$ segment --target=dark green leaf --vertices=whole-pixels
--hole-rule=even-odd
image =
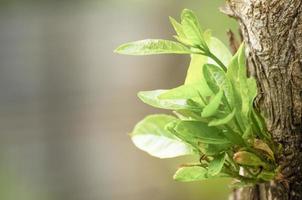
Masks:
[[[200,143],[199,145],[200,151],[204,154],[208,156],[214,156],[219,154],[223,152],[225,152],[230,149],[232,144],[231,143],[227,144],[208,144]]]
[[[208,169],[208,173],[210,176],[214,176],[220,173],[223,167],[225,161],[226,155],[224,152],[223,154],[221,154],[215,157],[209,164]]]
[[[209,122],[208,126],[218,126],[223,125],[228,123],[232,120],[235,115],[236,111],[236,109],[233,110],[233,111],[223,118],[219,119],[214,119]]]
[[[178,137],[185,141],[189,142],[191,144],[195,144],[195,145],[200,143],[211,144],[228,144],[229,142],[224,136],[220,130],[214,127],[208,127],[206,123],[197,121],[182,121],[178,123],[174,129],[176,132]]]

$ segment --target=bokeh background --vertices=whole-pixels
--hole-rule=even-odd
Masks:
[[[172,180],[172,175],[179,165],[191,158],[182,158],[163,160],[153,158],[134,147],[127,135],[135,124],[147,114],[163,112],[143,104],[136,96],[137,91],[164,88],[172,88],[182,84],[189,61],[188,56],[176,56],[170,55],[139,57],[122,56],[113,54],[113,49],[122,43],[134,40],[149,38],[163,38],[170,39],[173,32],[168,20],[168,16],[178,17],[183,8],[193,9],[197,12],[203,26],[213,30],[214,35],[227,42],[226,31],[229,27],[236,30],[236,22],[218,12],[218,7],[223,4],[223,0],[69,0],[18,0],[0,0],[0,200],[190,200],[218,200],[226,199],[229,191],[227,184],[230,180],[218,180],[194,183],[177,183]]]

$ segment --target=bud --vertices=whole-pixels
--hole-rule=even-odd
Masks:
[[[273,151],[271,149],[266,143],[261,140],[257,139],[255,139],[253,145],[253,146],[255,149],[264,151],[272,160],[275,160]]]
[[[259,157],[254,154],[250,152],[244,151],[240,151],[236,153],[235,153],[233,157],[233,160],[240,165],[246,166],[257,167],[262,167],[267,168],[267,164],[260,159]]]

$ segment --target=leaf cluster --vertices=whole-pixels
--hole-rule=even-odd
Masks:
[[[257,87],[255,79],[247,76],[246,61],[243,43],[233,56],[224,44],[212,35],[210,30],[203,30],[200,26],[197,18],[193,11],[186,9],[182,11],[180,23],[170,17],[170,21],[177,33],[174,37],[177,41],[157,39],[151,39],[127,43],[122,45],[115,50],[116,53],[131,55],[174,54],[190,54],[191,60],[184,84],[175,88],[164,90],[142,91],[138,93],[138,97],[145,103],[158,108],[173,110],[174,116],[161,114],[148,116],[137,124],[131,134],[132,140],[137,147],[153,156],[161,158],[169,158],[186,155],[198,155],[201,159],[193,164],[185,164],[174,174],[174,179],[180,181],[195,181],[221,177],[231,177],[237,179],[240,186],[273,180],[279,172],[275,159],[275,147],[265,126],[263,118],[253,107],[253,102],[257,94]]]

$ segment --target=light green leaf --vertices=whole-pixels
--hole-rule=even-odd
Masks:
[[[194,120],[198,121],[202,121],[202,119],[200,115],[199,116],[199,112],[196,112],[188,110],[176,110],[178,111],[173,111],[173,112],[180,120],[187,121],[194,121]]]
[[[146,39],[148,40],[143,40],[127,43],[120,46],[114,51],[117,53],[129,55],[144,55],[163,54],[188,54],[192,53],[189,48],[188,48],[180,43],[172,41],[159,39]]]
[[[185,83],[186,85],[198,82],[202,82],[204,80],[203,78],[202,71],[203,65],[207,63],[208,62],[208,58],[205,56],[194,54],[192,54],[191,57],[191,61],[188,69],[186,78]]]
[[[183,29],[184,34],[185,32],[186,37],[191,43],[194,46],[200,45],[204,45],[204,40],[202,36],[202,31],[200,27],[198,19],[193,11],[192,11],[188,9],[184,9],[181,15],[181,22]]]
[[[223,86],[226,78],[225,73],[221,68],[215,65],[211,64],[205,64],[202,69],[203,69],[203,75],[206,82],[208,86],[213,93],[217,93]]]
[[[201,93],[204,95],[207,95],[203,93],[202,83],[195,83],[193,84],[183,85],[173,89],[167,91],[159,96],[159,99],[191,99],[195,97],[199,97],[200,92]]]
[[[220,104],[222,100],[223,94],[223,90],[220,90],[213,98],[207,106],[205,107],[204,108],[201,114],[202,117],[207,118],[205,117],[210,117],[216,114],[218,110]]]
[[[176,125],[174,129],[176,132],[175,134],[184,141],[185,141],[195,146],[200,144],[198,143],[213,144],[228,144],[229,142],[225,137],[221,131],[215,127],[211,127],[207,126],[207,123],[196,121],[181,121],[176,124]]]
[[[236,111],[236,109],[233,110],[233,111],[223,118],[219,119],[214,119],[209,122],[208,126],[218,126],[223,125],[228,123],[232,120],[235,115]]]
[[[246,65],[245,62],[245,57],[244,44],[241,44],[241,46],[233,57],[228,67],[227,76],[231,81],[232,83],[235,100],[238,102],[236,106],[237,106],[238,110],[239,111],[246,117],[249,115],[252,108],[251,96],[254,95],[254,83],[251,81],[248,82]],[[249,87],[251,87],[251,91],[250,92]],[[253,84],[249,86],[250,85],[248,83]]]
[[[175,20],[174,18],[170,17],[169,18],[171,23],[174,29],[177,34],[177,36],[174,36],[178,41],[187,45],[190,45],[190,43],[186,37],[185,33],[184,33],[182,25]]]
[[[223,167],[225,161],[226,155],[224,152],[223,154],[221,154],[215,157],[209,164],[208,169],[208,173],[210,176],[214,176],[220,173]]]
[[[134,144],[140,149],[148,153],[153,156],[161,158],[168,158],[180,156],[185,155],[193,154],[193,150],[191,146],[183,142],[178,138],[165,129],[165,127],[167,124],[177,120],[176,118],[171,116],[165,115],[150,115],[138,123],[131,134],[131,138]]]
[[[162,94],[166,93],[169,90],[155,90],[151,91],[142,91],[138,93],[138,97],[145,103],[150,105],[154,107],[166,109],[178,110],[181,109],[195,110],[199,110],[199,108],[191,106],[187,104],[187,100],[181,99],[159,99],[158,97]]]
[[[218,39],[214,37],[211,37],[210,40],[206,40],[207,42],[207,44],[211,52],[226,66],[228,65],[232,58],[232,55],[228,48]],[[210,59],[209,60],[208,64],[217,64],[214,60]]]
[[[195,166],[191,167],[183,167],[177,170],[177,172],[173,175],[174,180],[183,182],[198,181],[204,180],[208,178],[207,175],[207,170],[204,168],[200,166]]]

